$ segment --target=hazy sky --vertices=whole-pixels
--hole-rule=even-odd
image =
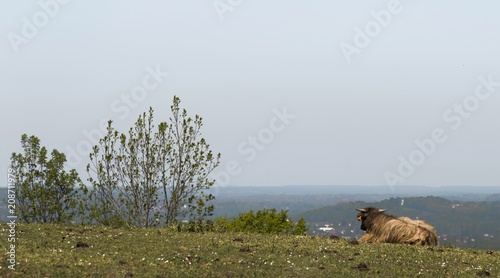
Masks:
[[[158,120],[166,121],[173,96],[177,94],[190,114],[200,114],[204,119],[203,134],[214,151],[222,153],[222,163],[215,173],[220,185],[429,185],[500,185],[500,7],[499,1],[314,1],[244,1],[240,0],[200,1],[71,1],[42,0],[38,1],[0,1],[0,122],[1,129],[0,170],[7,172],[11,153],[20,151],[20,136],[24,133],[38,136],[49,149],[57,148],[68,155],[70,166],[78,170],[82,178],[86,179],[85,166],[88,162],[88,148],[99,136],[100,123],[111,118],[124,133],[142,112],[153,106]]]

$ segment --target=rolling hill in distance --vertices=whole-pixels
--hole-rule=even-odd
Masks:
[[[440,237],[440,244],[449,244],[461,247],[473,247],[500,250],[500,218],[497,214],[500,210],[500,187],[478,187],[474,186],[440,187],[419,186],[395,187],[391,190],[389,186],[288,186],[266,187],[229,187],[222,188],[217,193],[215,216],[237,216],[239,213],[266,208],[275,208],[279,210],[288,210],[290,215],[295,219],[304,218],[310,228],[309,233],[315,235],[335,235],[348,238],[359,238],[363,232],[359,229],[360,224],[356,219],[357,213],[354,208],[372,206],[388,209],[388,213],[399,216],[405,216],[425,220],[435,227]],[[319,228],[330,228],[327,233]]]

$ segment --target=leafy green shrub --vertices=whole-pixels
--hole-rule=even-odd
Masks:
[[[260,210],[255,213],[252,211],[240,214],[236,219],[228,220],[224,217],[215,219],[215,226],[221,229],[227,228],[228,231],[239,232],[247,232],[271,234],[295,234],[300,235],[305,233],[308,229],[305,224],[305,220],[301,218],[296,224],[288,218],[288,212],[282,209],[279,213],[274,209],[266,209]]]
[[[174,95],[170,118],[155,127],[153,116],[154,111],[151,107],[148,113],[142,113],[127,134],[119,132],[112,125],[112,121],[108,122],[107,133],[92,149],[90,156],[91,162],[87,165],[88,179],[92,186],[88,195],[88,223],[133,227],[148,227],[175,224],[178,219],[194,219],[195,223],[191,225],[192,230],[198,230],[204,219],[212,215],[213,207],[210,203],[215,197],[207,192],[216,182],[208,176],[219,164],[220,155],[212,152],[206,140],[201,137],[202,118],[198,115],[193,118],[188,115],[186,110],[180,108],[180,99]]]
[[[86,193],[86,188],[79,177],[75,169],[66,171],[64,165],[67,160],[65,154],[55,149],[49,154],[48,150],[40,144],[40,139],[35,136],[29,136],[25,133],[21,137],[22,153],[13,153],[11,157],[11,164],[9,180],[14,185],[15,195],[17,199],[16,212],[21,222],[26,223],[69,223],[75,220],[79,214],[79,210],[83,205],[80,198],[82,193]],[[9,187],[9,195],[11,191]]]

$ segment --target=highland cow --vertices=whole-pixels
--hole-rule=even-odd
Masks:
[[[361,242],[386,243],[401,243],[413,245],[438,245],[438,240],[437,235],[433,227],[424,221],[418,220],[413,220],[407,217],[402,217],[398,218],[384,213],[385,209],[380,209],[372,207],[361,209],[355,209],[360,212],[357,216],[358,221],[361,221],[361,229],[365,231],[365,234],[358,240]]]

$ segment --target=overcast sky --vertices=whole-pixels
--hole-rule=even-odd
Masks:
[[[0,1],[0,122],[1,129],[0,170],[7,172],[11,153],[21,151],[20,138],[23,133],[39,136],[43,145],[65,152],[68,157],[68,167],[76,168],[83,179],[87,179],[88,148],[98,137],[101,122],[111,118],[124,133],[142,112],[153,106],[157,120],[166,121],[173,96],[178,95],[190,115],[199,114],[204,118],[203,135],[214,151],[222,154],[221,165],[215,173],[220,185],[431,185],[500,185],[500,21],[498,1],[326,1],[246,1],[242,0],[198,1],[71,1],[42,0],[38,1]]]

